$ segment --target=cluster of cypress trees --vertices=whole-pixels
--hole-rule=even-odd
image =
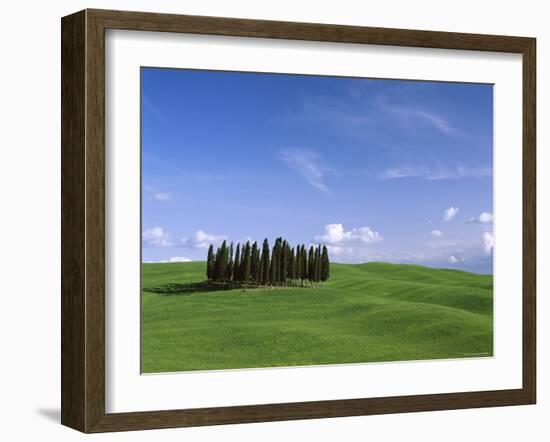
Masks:
[[[269,242],[265,239],[260,250],[256,242],[243,244],[237,243],[235,251],[232,243],[228,246],[225,240],[215,253],[213,245],[209,246],[207,258],[207,277],[209,281],[228,283],[243,285],[245,289],[249,286],[263,286],[304,287],[307,280],[311,285],[328,279],[330,275],[330,265],[327,247],[318,245],[317,247],[310,246],[309,252],[303,244],[292,248],[286,239],[277,238],[272,249],[270,249]]]

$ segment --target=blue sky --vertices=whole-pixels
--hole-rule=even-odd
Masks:
[[[471,270],[492,274],[493,214],[493,89],[491,85],[227,72],[142,68],[142,261],[205,260],[207,244],[223,241],[271,240],[281,235],[293,243],[327,244],[332,262],[387,261]]]

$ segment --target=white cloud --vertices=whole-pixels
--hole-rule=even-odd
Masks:
[[[354,228],[348,231],[345,230],[342,224],[330,224],[325,226],[325,231],[323,235],[315,236],[314,241],[331,245],[338,245],[358,242],[364,244],[376,241],[381,241],[383,238],[378,232],[374,231],[369,227],[364,227]]]
[[[430,234],[431,234],[431,236],[438,238],[442,236],[443,234],[444,233],[440,230],[432,230]]]
[[[493,250],[494,244],[494,238],[492,233],[488,232],[484,232],[483,235],[483,243],[484,251],[486,255],[491,255]]]
[[[170,258],[166,261],[162,261],[164,262],[168,262],[172,263],[179,262],[189,262],[193,261],[189,258],[181,256],[175,256]]]
[[[478,219],[480,223],[490,223],[492,222],[494,218],[493,214],[486,212],[484,212],[479,215]]]
[[[287,149],[280,152],[279,153],[280,158],[288,167],[301,175],[310,185],[323,192],[330,193],[330,191],[324,183],[323,181],[328,168],[323,165],[321,156],[318,154],[309,150],[301,149]]]
[[[481,178],[493,175],[492,174],[492,167],[486,167],[470,168],[460,166],[456,168],[434,167],[418,167],[402,166],[387,169],[378,175],[379,179],[387,180],[413,178],[436,181],[443,180],[456,180],[466,178]]]
[[[368,227],[362,227],[354,228],[346,231],[341,223],[325,225],[323,235],[318,235],[313,238],[314,242],[326,245],[330,255],[334,257],[345,258],[354,261],[360,261],[366,257],[367,253],[367,245],[378,242],[383,240],[383,237],[377,232]]]
[[[166,260],[154,261],[144,261],[144,263],[170,263],[187,262],[191,262],[193,261],[189,258],[180,256],[175,256]]]
[[[459,211],[459,209],[451,206],[451,207],[445,210],[444,213],[444,219],[445,221],[449,221],[455,217]]]
[[[183,246],[196,249],[204,249],[208,248],[210,244],[216,245],[222,242],[228,238],[222,235],[210,234],[207,233],[202,230],[199,230],[189,237],[182,238],[181,242]]]
[[[422,120],[433,126],[437,129],[446,134],[454,133],[454,130],[446,119],[434,113],[429,112],[421,110],[409,109],[402,109],[405,115]]]
[[[149,229],[142,233],[142,240],[146,246],[157,247],[168,247],[173,245],[168,234],[164,231],[162,227],[154,227]]]
[[[468,219],[469,224],[470,223],[474,223],[487,224],[492,223],[494,219],[494,215],[491,213],[486,212],[482,212],[478,217],[472,217]]]
[[[169,193],[163,192],[157,192],[152,194],[152,199],[159,201],[167,201],[171,200],[171,196]]]
[[[342,258],[340,257],[352,257],[354,254],[354,249],[351,247],[347,247],[332,245],[327,245],[327,248],[330,256]]]
[[[152,201],[150,200],[161,201],[167,201],[171,200],[172,195],[169,193],[160,191],[153,186],[147,184],[143,186],[143,191],[146,196],[147,194],[147,200]]]
[[[442,237],[434,237],[411,248],[391,240],[385,246],[381,235],[370,229],[371,233],[366,235],[366,242],[356,240],[356,235],[350,233],[359,229],[347,230],[339,224],[330,224],[325,227],[323,234],[314,237],[312,242],[316,244],[321,243],[327,245],[331,260],[335,262],[352,263],[360,263],[378,261],[397,263],[409,263],[432,266],[440,268],[445,267],[459,268],[482,273],[490,273],[492,269],[492,255],[485,254],[479,233],[469,237],[454,237],[446,231],[442,231]]]

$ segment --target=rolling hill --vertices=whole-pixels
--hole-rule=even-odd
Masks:
[[[142,264],[142,373],[178,371],[390,361],[491,356],[493,351],[493,301],[492,276],[412,265],[400,265],[383,263],[349,264],[331,264],[331,276],[323,288],[306,288],[227,290],[204,282],[205,262]]]

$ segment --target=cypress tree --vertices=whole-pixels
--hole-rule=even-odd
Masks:
[[[227,268],[228,264],[228,250],[226,241],[224,240],[221,247],[221,253],[219,270],[220,274],[220,279],[225,282]]]
[[[296,256],[294,253],[294,247],[290,247],[290,243],[288,246],[288,279],[294,279],[294,275],[296,272]]]
[[[308,280],[311,282],[315,281],[314,280],[315,272],[315,256],[314,247],[310,246],[308,257]]]
[[[219,247],[218,247],[216,252],[214,256],[214,260],[213,279],[215,281],[219,281],[220,279],[220,267],[221,251]]]
[[[247,242],[245,247],[243,256],[241,264],[241,274],[244,285],[245,291],[246,289],[250,278],[251,264],[251,249],[250,244],[251,243]]]
[[[267,238],[263,241],[261,260],[261,283],[266,286],[270,280],[270,251],[269,244]]]
[[[225,275],[225,280],[229,282],[232,278],[233,268],[234,263],[233,262],[233,243],[232,241],[229,248],[228,257],[228,264],[226,268]]]
[[[326,246],[323,246],[321,258],[321,281],[326,281],[330,276],[330,265],[328,253],[328,250]]]
[[[302,266],[301,259],[301,247],[299,244],[296,248],[295,267],[295,272],[294,270],[295,275],[295,279],[297,280],[301,279],[301,264]]]
[[[258,286],[260,285],[261,275],[260,266],[261,268],[261,253],[259,245],[256,243],[255,262],[255,269],[256,267],[255,276],[255,281]]]
[[[288,265],[288,271],[287,276],[289,280],[293,283],[295,276],[295,269],[296,265],[295,256],[295,251],[294,247],[289,249],[289,251],[288,258],[289,256]]]
[[[320,281],[321,273],[321,249],[320,245],[316,248],[315,255],[315,282],[319,282]]]
[[[283,269],[287,270],[286,269],[286,266],[284,262],[285,257],[284,248],[285,246],[284,241],[281,236],[279,239],[278,254],[278,279],[279,285],[282,285],[282,283],[285,277],[285,275],[283,275]]]
[[[233,271],[233,280],[236,281],[240,281],[240,276],[239,272],[240,268],[240,245],[241,244],[237,243],[234,262]]]
[[[294,247],[290,247],[290,243],[288,246],[288,269],[287,278],[291,280],[295,279],[294,278],[294,274],[296,269],[296,257],[294,253]]]
[[[250,272],[251,280],[256,284],[259,280],[259,252],[257,244],[257,242],[254,242],[252,246],[251,253],[251,268]]]
[[[243,244],[241,252],[241,261],[239,271],[239,275],[240,281],[245,282],[244,275],[244,264],[246,247],[248,246],[248,242],[245,244]]]
[[[211,243],[208,249],[207,262],[207,278],[208,280],[212,280],[213,276],[214,264],[214,255],[213,246]]]
[[[277,269],[278,271],[277,248],[278,240],[276,240],[271,253],[270,272],[270,285],[277,284]]]
[[[226,240],[215,252],[212,243],[208,249],[206,268],[206,275],[209,281],[223,282],[232,281],[242,283],[245,290],[252,284],[278,286],[295,286],[301,282],[301,286],[303,286],[306,279],[315,287],[319,282],[325,282],[330,276],[330,264],[327,246],[311,245],[308,250],[304,244],[291,247],[290,243],[285,239],[277,237],[271,250],[267,238],[263,242],[261,252],[257,242],[243,244],[237,243],[235,254],[233,254],[234,246],[232,242],[228,245]]]
[[[287,244],[286,240],[284,240],[281,245],[280,254],[280,279],[281,285],[286,285],[287,273]]]
[[[277,261],[276,278],[276,282],[279,286],[282,280],[281,270],[282,266],[281,260],[282,256],[282,239],[280,236],[277,241],[277,250],[276,248],[277,254]]]
[[[302,286],[304,285],[304,281],[309,278],[308,277],[308,264],[307,259],[308,259],[305,247],[306,246],[302,244],[301,249],[301,258],[302,262],[301,267],[301,274]]]
[[[298,267],[299,263],[298,258],[299,246],[294,247],[293,258],[293,272],[294,284],[297,285],[297,283],[300,277],[299,274],[299,269]]]

